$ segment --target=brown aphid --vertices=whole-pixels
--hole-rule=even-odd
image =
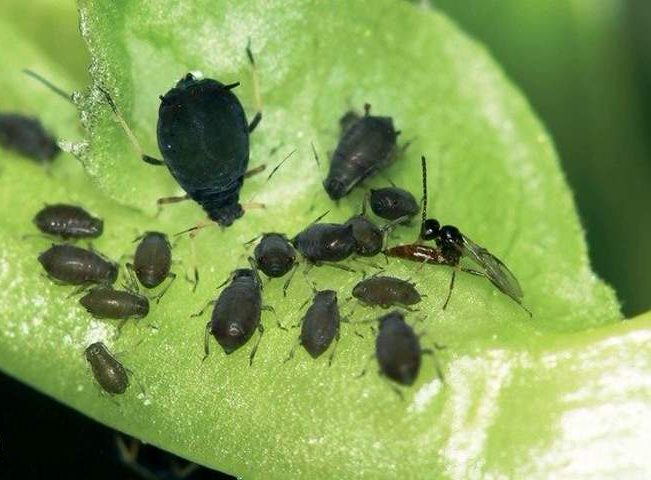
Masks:
[[[101,319],[117,319],[144,318],[149,312],[149,302],[146,297],[128,291],[116,290],[111,287],[99,287],[91,290],[82,297],[79,302],[93,317]]]
[[[52,205],[48,205],[39,211],[32,220],[40,231],[46,234],[59,236],[65,240],[71,238],[75,239],[80,238],[98,238],[103,232],[103,220],[95,217],[82,208],[78,206],[63,204],[56,204]]]
[[[415,287],[413,283],[393,277],[385,276],[373,276],[358,283],[353,289],[352,295],[366,305],[378,305],[383,308],[387,308],[397,305],[408,306],[413,305],[421,301],[421,296]]]
[[[88,346],[85,351],[86,358],[90,364],[94,377],[104,391],[110,394],[123,394],[129,385],[129,381],[126,368],[114,357],[102,342],[97,342]]]
[[[79,285],[92,283],[112,285],[116,280],[118,273],[118,265],[95,252],[71,245],[64,244],[62,245],[54,245],[39,255],[38,259],[50,277],[64,284]]]

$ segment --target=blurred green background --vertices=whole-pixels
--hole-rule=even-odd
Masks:
[[[423,8],[434,7],[452,17],[470,35],[485,44],[510,77],[524,92],[554,138],[585,229],[593,267],[600,276],[615,287],[627,318],[651,308],[648,292],[651,282],[651,250],[644,239],[651,237],[651,187],[651,3],[647,0],[462,0],[432,0],[419,3]]]

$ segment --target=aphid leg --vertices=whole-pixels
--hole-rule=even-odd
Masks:
[[[68,298],[81,294],[93,288],[94,284],[89,282],[85,282],[87,283],[81,283],[83,284],[77,286],[67,297]],[[67,286],[68,284],[61,282],[57,284],[64,286]],[[56,279],[51,279],[57,283]],[[99,286],[95,288],[103,288]]]
[[[211,330],[211,325],[212,321],[211,320],[206,323],[205,327],[204,338],[204,355],[202,359],[202,362],[206,360],[206,359],[209,355],[209,345]]]
[[[259,324],[258,325],[258,329],[260,333],[257,341],[251,352],[249,359],[249,365],[252,366],[254,358],[261,340],[264,333],[264,327],[261,323]]]
[[[116,104],[107,90],[101,86],[97,87],[104,96],[116,117],[121,127],[127,136],[133,147],[144,162],[151,165],[160,166],[166,165],[164,161],[145,154],[138,140],[119,110]]]
[[[190,315],[190,318],[193,318],[202,316],[209,307],[212,306],[217,303],[217,300],[212,300],[207,302],[203,308],[198,312]]]
[[[424,354],[431,355],[434,361],[434,363],[435,369],[437,373],[438,378],[440,379],[441,383],[445,383],[445,379],[442,371],[441,366],[435,353],[434,350],[430,349],[421,349],[421,354],[426,355]]]
[[[274,167],[268,176],[266,180],[266,182],[270,180],[272,177],[282,166],[289,158],[291,158],[296,151],[296,149],[294,149],[281,161]]]
[[[285,282],[283,286],[283,296],[286,297],[287,295],[287,291],[291,282],[292,279],[300,263],[296,262],[295,262],[291,270],[288,278]]]
[[[287,357],[284,361],[284,363],[286,363],[291,360],[294,356],[297,348],[300,346],[301,342],[300,337],[299,337],[293,346],[289,353]]]
[[[321,262],[320,265],[325,266],[327,266],[349,272],[356,273],[357,273],[357,271],[347,266],[338,263],[330,262]]]
[[[254,57],[251,48],[251,42],[249,37],[246,48],[246,52],[251,68],[253,88],[254,90],[254,95],[257,111],[253,119],[249,125],[249,133],[253,132],[261,120],[262,118],[262,99],[260,91],[258,75]]]
[[[140,381],[137,375],[130,369],[126,367],[124,367],[125,371],[132,377],[134,378],[140,390],[143,395],[146,395],[146,391],[143,385]]]
[[[182,202],[190,199],[190,196],[186,194],[182,196],[174,196],[159,198],[157,201],[157,211],[155,215],[157,217],[159,216],[163,209],[164,204],[165,205]]]
[[[328,366],[331,366],[335,355],[340,338],[340,332],[338,328],[337,331],[334,341],[335,339],[335,343],[334,345],[328,361]]]
[[[387,378],[383,375],[381,371],[377,372],[380,376],[382,378],[395,394],[397,394],[401,401],[405,400],[403,392]]]
[[[126,289],[133,291],[138,292],[138,283],[134,268],[134,265],[128,262],[125,264],[128,274],[129,278],[128,280],[128,284],[124,285],[128,288]]]
[[[249,247],[252,244],[259,240],[263,235],[264,234],[261,234],[249,240],[243,244],[245,247]]]
[[[448,294],[444,303],[442,309],[445,310],[448,304],[451,297],[452,291],[454,287],[456,275],[456,271],[457,270],[453,269],[448,291]]]
[[[245,172],[243,176],[246,179],[256,175],[262,172],[266,169],[266,164],[262,164]]]
[[[363,265],[373,268],[380,271],[384,271],[384,267],[381,266],[369,260],[367,260],[363,257],[353,256],[352,260]],[[361,271],[365,274],[367,272],[363,271]],[[374,274],[375,275],[378,273]]]
[[[163,297],[174,281],[176,279],[177,275],[173,272],[169,272],[167,278],[171,279],[170,280],[169,282],[159,294],[154,297],[156,303],[159,303],[161,298]]]

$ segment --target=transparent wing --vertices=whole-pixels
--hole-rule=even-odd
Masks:
[[[481,268],[492,283],[501,291],[515,300],[520,303],[523,296],[523,292],[517,279],[504,263],[492,254],[486,249],[476,244],[464,235],[463,238],[464,241],[462,249],[462,253],[469,258]]]

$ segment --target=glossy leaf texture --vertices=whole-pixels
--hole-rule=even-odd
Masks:
[[[524,100],[482,48],[465,37],[444,17],[402,3],[355,0],[337,8],[315,2],[209,2],[135,1],[81,1],[81,30],[92,54],[92,85],[78,98],[86,140],[73,146],[89,176],[77,169],[72,155],[64,156],[48,171],[10,154],[0,173],[1,204],[16,206],[0,220],[0,309],[4,312],[0,337],[1,369],[102,422],[202,464],[248,478],[417,477],[470,478],[485,475],[538,478],[582,468],[582,454],[609,440],[604,433],[581,424],[582,415],[606,418],[619,408],[649,410],[648,357],[639,354],[648,335],[648,319],[622,325],[613,292],[591,273],[580,226],[550,140]],[[448,310],[441,310],[450,277],[450,269],[377,259],[386,273],[412,280],[426,297],[406,318],[422,335],[423,346],[446,345],[437,355],[447,382],[438,382],[431,357],[426,357],[416,385],[403,390],[403,401],[379,375],[373,358],[374,337],[367,324],[345,325],[332,367],[325,357],[315,361],[302,351],[285,363],[299,330],[277,328],[297,324],[312,290],[299,272],[284,299],[281,281],[265,282],[263,300],[276,311],[263,313],[264,334],[254,364],[247,366],[252,343],[226,357],[212,338],[212,355],[202,363],[204,325],[208,318],[189,317],[217,295],[216,286],[251,253],[242,244],[262,232],[279,231],[294,235],[327,209],[329,221],[343,221],[360,209],[364,187],[335,205],[322,189],[327,153],[337,145],[339,117],[350,108],[360,110],[368,101],[376,114],[393,116],[407,150],[383,175],[366,182],[365,188],[395,183],[420,195],[420,154],[428,155],[430,167],[430,214],[455,225],[504,260],[520,279],[533,319],[483,279],[460,275]],[[118,338],[112,321],[91,319],[65,288],[43,278],[36,257],[49,242],[21,237],[34,230],[30,219],[44,202],[77,202],[105,218],[105,233],[93,246],[115,259],[133,252],[133,239],[147,229],[173,234],[203,220],[202,210],[192,203],[170,206],[154,217],[156,198],[181,193],[166,170],[141,163],[97,87],[109,89],[147,152],[156,156],[155,129],[158,100],[185,72],[197,71],[226,83],[242,81],[237,92],[250,115],[256,110],[245,48],[249,38],[256,58],[264,109],[263,121],[252,137],[251,165],[275,165],[294,148],[297,152],[268,183],[263,175],[247,180],[240,196],[244,202],[264,202],[266,209],[251,209],[229,229],[206,228],[195,238],[195,256],[187,238],[180,238],[174,250],[180,277],[197,261],[202,277],[196,293],[181,277],[143,321],[129,323]],[[134,373],[128,393],[112,399],[98,391],[82,354],[86,345],[102,339]],[[348,301],[353,285],[374,268],[350,260],[357,274],[315,267],[308,274],[320,289],[337,289],[342,309],[354,321],[371,320],[383,313]],[[0,53],[10,65],[32,61],[47,74],[56,74],[56,65],[26,39],[19,55]],[[42,116],[53,119],[67,106],[35,84]],[[18,94],[26,87],[17,79],[6,86],[16,106],[26,108],[33,101]],[[639,446],[642,434],[623,424],[616,432],[620,441]],[[412,241],[418,230],[417,222],[392,234],[390,244]],[[636,374],[640,382],[618,384],[616,365]],[[649,471],[645,459],[628,457],[630,472]],[[68,119],[57,133],[69,139],[80,138]],[[312,158],[311,141],[322,156],[320,171]],[[61,73],[57,83],[75,85]],[[600,475],[612,466],[593,466]]]

